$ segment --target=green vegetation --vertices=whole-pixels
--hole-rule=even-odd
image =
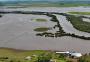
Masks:
[[[50,51],[38,51],[40,50],[32,51],[26,51],[18,50],[4,49],[0,49],[0,61],[3,62],[33,62],[38,58],[33,55],[39,56],[37,55],[44,53],[48,53]],[[33,58],[31,60],[27,60],[24,58],[28,56],[31,56]],[[6,58],[7,58],[7,59],[6,60]]]
[[[44,54],[46,53],[39,55],[38,58],[37,62],[50,62],[50,59],[52,59],[52,55],[50,53]]]
[[[56,27],[59,28],[59,31],[56,31],[56,33],[49,32],[37,33],[36,36],[40,36],[49,37],[54,37],[52,38],[56,37],[55,38],[63,36],[70,36],[83,39],[88,40],[90,40],[90,37],[79,36],[74,34],[66,33],[63,31],[61,26],[58,20],[55,15],[54,15],[47,13],[46,15],[52,18],[51,19],[50,21],[54,22],[58,22],[56,23],[58,24],[53,27],[55,30]],[[60,14],[61,13],[57,13],[57,14],[65,16],[66,16],[70,16],[64,13]],[[69,19],[68,17],[66,18]]]
[[[50,28],[45,27],[42,27],[34,29],[34,31],[40,32],[44,32],[50,30]]]
[[[38,22],[46,22],[48,20],[44,19],[34,19]]]
[[[75,14],[86,15],[90,15],[90,12],[67,12],[71,14]]]
[[[6,49],[6,48],[0,48],[0,62],[50,62],[50,61],[53,61],[54,62],[56,61],[56,62],[75,62],[73,61],[74,60],[78,62],[90,62],[90,54],[82,56],[81,58],[77,59],[67,57],[67,55],[64,54],[57,54],[54,51],[44,51],[44,50],[32,50],[32,51],[29,51],[29,50],[28,51],[27,50],[14,50],[14,49]],[[26,59],[26,57],[30,57],[30,58]],[[73,60],[72,59],[73,59]],[[78,60],[78,61],[77,60]]]
[[[84,4],[76,3],[33,3],[29,6],[34,7],[72,7],[85,6],[90,6],[90,4],[88,4],[82,3]]]
[[[83,21],[81,17],[71,16],[67,16],[68,21],[70,21],[75,28],[81,31],[87,32],[90,33],[90,23],[86,22]]]
[[[90,54],[86,54],[82,56],[78,61],[79,62],[90,62]]]
[[[18,8],[21,7],[19,8],[32,7],[72,7],[85,6],[90,6],[90,4],[88,3],[84,3],[72,2],[74,3],[70,2],[69,3],[61,2],[55,2],[57,3],[53,2],[54,3],[48,2],[49,3],[45,2],[47,3],[43,2],[38,2],[36,3],[32,2],[34,3],[29,3],[25,4],[21,3],[19,4],[15,3],[17,4],[13,4],[3,3],[5,4],[1,3],[0,2],[0,6],[8,6],[8,8]],[[15,7],[15,6],[16,6],[17,7]]]
[[[1,48],[0,51],[0,62],[48,62],[52,60],[54,61],[61,62],[59,61],[65,62],[69,61],[65,59],[67,57],[63,57],[63,55],[56,54],[55,52],[51,51],[47,51],[39,50],[29,51],[17,50],[9,49]],[[25,58],[27,57],[29,57],[27,56],[32,57],[27,59]]]

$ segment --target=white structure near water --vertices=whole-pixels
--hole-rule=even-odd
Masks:
[[[67,51],[65,52],[55,52],[58,54],[66,54],[72,56],[70,57],[74,57],[78,58],[82,56],[82,54],[80,53]]]

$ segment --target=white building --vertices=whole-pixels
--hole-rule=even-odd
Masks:
[[[82,56],[82,54],[81,53],[73,52],[65,51],[67,52],[55,52],[58,54],[66,54],[70,56],[70,57],[74,57],[78,58]]]

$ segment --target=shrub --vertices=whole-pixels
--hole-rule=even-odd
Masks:
[[[51,54],[47,53],[49,54],[42,54],[38,56],[38,60],[35,62],[50,62],[51,57],[52,59]]]

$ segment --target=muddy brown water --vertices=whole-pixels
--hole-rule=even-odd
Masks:
[[[52,37],[53,38],[49,37],[39,37],[35,36],[36,32],[34,32],[32,28],[36,28],[41,26],[45,26],[50,27],[54,26],[56,23],[47,22],[41,23],[35,22],[35,23],[27,20],[31,20],[33,18],[38,17],[38,14],[37,16],[33,16],[33,14],[31,19],[30,17],[32,16],[22,15],[16,15],[8,14],[10,15],[5,15],[1,18],[0,19],[0,47],[5,47],[18,49],[29,50],[54,50],[65,51],[69,50],[67,51],[73,51],[71,50],[83,53],[89,53],[90,51],[90,40],[85,40],[77,38],[65,36],[63,37],[54,38]],[[41,16],[39,17],[43,17],[49,20],[49,19],[51,19],[46,16]],[[60,9],[57,9],[58,12]],[[34,7],[32,10],[35,9]],[[46,9],[48,10],[47,7]]]

